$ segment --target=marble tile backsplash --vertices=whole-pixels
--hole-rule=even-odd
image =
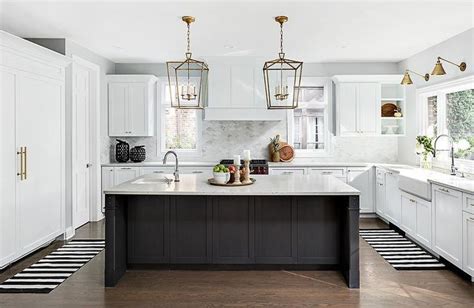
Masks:
[[[286,132],[286,121],[213,121],[203,121],[202,130],[202,156],[195,158],[181,158],[181,160],[197,161],[217,161],[224,158],[232,158],[234,154],[241,154],[243,150],[250,149],[253,158],[268,158],[268,145],[270,137],[280,134],[283,139],[287,139]],[[314,161],[349,162],[397,162],[398,154],[398,143],[396,137],[333,137],[331,144],[332,149],[330,157],[312,158],[296,158],[297,160]],[[157,148],[157,137],[148,137],[146,138],[118,138],[128,141],[131,147],[137,145],[145,145],[147,153],[147,161],[161,161],[162,157]],[[103,146],[101,158],[103,163],[116,161],[114,151],[115,145],[115,138],[110,138]]]

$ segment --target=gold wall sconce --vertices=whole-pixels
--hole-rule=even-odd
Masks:
[[[431,76],[427,73],[423,75],[413,71],[407,69],[406,68],[405,73],[401,82],[401,85],[409,85],[413,84],[413,82],[411,78],[409,73],[412,73],[421,77],[426,81],[428,81],[430,77]]]
[[[434,68],[431,74],[432,75],[445,75],[446,73],[441,62],[441,60],[456,66],[459,67],[460,71],[465,71],[467,66],[465,62],[461,62],[459,65],[441,57],[438,57]]]

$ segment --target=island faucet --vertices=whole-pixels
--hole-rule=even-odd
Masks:
[[[176,153],[177,152],[172,151],[168,151],[164,156],[163,160],[163,164],[166,164],[167,158],[168,155],[171,154],[175,156],[175,170],[173,174],[175,179],[174,178],[174,182],[178,182],[180,181],[179,177],[178,162],[178,157]]]
[[[434,142],[434,150],[433,157],[436,157],[436,152],[439,151],[450,151],[451,159],[451,175],[456,175],[457,168],[455,167],[454,160],[454,151],[453,140],[451,136],[444,134],[438,135]],[[437,146],[437,141],[442,137],[447,137],[450,142],[450,149],[437,149],[436,144]]]

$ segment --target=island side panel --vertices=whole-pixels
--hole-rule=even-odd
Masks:
[[[127,231],[126,196],[112,195],[106,195],[105,220],[106,218],[105,237],[106,242],[105,255],[105,277],[104,282],[106,287],[114,287],[126,271],[127,265]]]
[[[359,261],[359,210],[360,212],[359,203],[359,196],[355,195],[345,197],[343,202],[347,205],[344,206],[344,212],[342,216],[342,252],[341,256],[342,260],[341,265],[341,270],[349,288],[359,288],[360,284]]]
[[[166,264],[170,262],[170,226],[170,201],[168,196],[136,196],[132,195],[128,197],[129,206],[127,211],[128,217],[128,224],[127,228],[128,234],[128,251],[127,258],[129,264]]]

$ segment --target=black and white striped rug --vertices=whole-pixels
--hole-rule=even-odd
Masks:
[[[105,240],[92,239],[75,239],[64,245],[29,267],[18,273],[11,278],[0,284],[0,293],[49,293],[58,286],[79,269],[93,258],[105,248]]]
[[[445,265],[441,263],[433,256],[411,241],[395,231],[390,229],[360,229],[360,236],[366,241],[389,263],[397,270],[429,270],[445,268]]]

